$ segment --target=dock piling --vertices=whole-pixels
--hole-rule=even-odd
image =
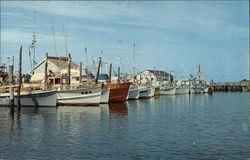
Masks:
[[[8,68],[9,84],[10,88],[9,86],[10,101],[9,105],[11,110],[11,113],[14,113],[14,94],[13,79],[13,65],[10,65]]]

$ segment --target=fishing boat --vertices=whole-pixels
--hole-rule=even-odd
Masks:
[[[130,84],[129,90],[129,94],[128,92],[127,99],[130,100],[135,100],[139,98],[139,89],[137,85],[133,84],[131,86]]]
[[[81,106],[86,106],[92,105],[96,106],[100,104],[101,98],[101,88],[99,87],[95,88],[87,88],[71,89],[59,90],[57,93],[57,104],[60,105],[64,105]]]
[[[102,87],[102,89],[110,89],[109,98],[109,102],[122,102],[126,100],[128,94],[129,88],[129,87],[131,84],[131,82],[124,82],[122,83],[106,84],[105,83]]]
[[[161,86],[160,89],[160,95],[175,95],[176,91],[176,88],[174,87],[165,86]]]
[[[101,94],[101,98],[100,103],[104,104],[102,103],[108,103],[109,99],[110,89],[108,88],[106,89],[102,89]]]
[[[154,96],[154,91],[155,91],[154,87],[144,86],[139,86],[139,98],[150,98]]]
[[[56,93],[58,91],[54,90],[35,90],[33,91],[21,91],[20,94],[20,98],[21,106],[24,107],[55,107],[57,98]],[[10,104],[10,102],[9,93],[0,93],[0,106],[6,106]],[[17,105],[17,95],[15,92],[14,99],[14,105]]]
[[[182,87],[184,86],[178,86],[180,87],[176,87],[176,93],[174,94],[188,94],[189,92],[188,88]]]

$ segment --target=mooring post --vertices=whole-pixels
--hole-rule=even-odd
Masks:
[[[82,82],[82,62],[80,62],[79,75],[79,84],[83,83]]]
[[[10,65],[8,68],[9,86],[10,86],[9,89],[10,103],[9,104],[11,111],[11,113],[14,113],[14,93],[13,78],[13,65]]]
[[[95,83],[97,84],[98,83],[99,75],[101,64],[101,58],[100,58],[98,66],[96,78]]]
[[[47,84],[48,86],[48,76],[47,72],[48,64],[48,53],[46,52],[45,66],[44,77],[44,89],[47,89],[48,88]]]
[[[22,81],[22,46],[20,47],[19,58],[19,70],[18,79],[19,81],[17,93],[17,103],[18,111],[20,111],[21,105],[20,96]]]
[[[118,83],[120,83],[120,67],[118,67]]]
[[[71,55],[69,52],[68,57],[68,85],[72,84],[71,83]]]
[[[112,71],[112,63],[110,64],[109,73],[109,82],[111,85],[111,81]]]

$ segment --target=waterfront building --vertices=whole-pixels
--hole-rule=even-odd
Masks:
[[[167,81],[173,81],[173,75],[171,75],[168,73],[164,71],[154,70],[145,70],[143,71],[136,76],[137,81],[138,81],[142,84],[148,84],[146,83],[156,84],[160,82]]]
[[[68,57],[51,57],[49,56],[47,60],[48,60],[48,76],[67,76],[68,70]],[[31,82],[39,82],[43,81],[45,77],[44,78],[45,64],[46,58],[45,58],[37,65],[32,69],[30,73],[31,75]],[[71,84],[78,83],[79,83],[79,75],[80,69],[79,65],[78,65],[73,62],[71,64],[71,70],[70,68],[71,75],[70,80],[71,78]],[[87,69],[82,69],[82,81],[86,83],[88,76],[91,80],[93,78],[93,74],[89,72],[87,77],[86,70]]]

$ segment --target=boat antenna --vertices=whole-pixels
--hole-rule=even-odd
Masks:
[[[85,47],[85,57],[86,67],[87,69],[88,63],[87,50],[87,47]]]
[[[133,43],[133,81],[135,84],[135,43]]]
[[[35,19],[36,11],[34,11],[33,18],[33,36],[31,48],[33,49],[33,59],[32,68],[34,68],[36,64],[35,58],[36,44],[35,46],[36,42],[35,29]]]
[[[32,71],[33,67],[32,69],[32,63],[31,52],[29,48],[29,53],[28,51],[29,57],[31,68]]]
[[[67,18],[64,24],[64,36],[65,50],[65,56],[69,55],[68,54],[67,41],[68,36],[67,33],[67,26],[68,28],[67,22]]]
[[[54,28],[54,23],[52,18],[52,30],[54,43],[55,52],[56,58],[57,56],[57,51],[56,42]]]

